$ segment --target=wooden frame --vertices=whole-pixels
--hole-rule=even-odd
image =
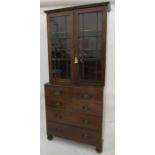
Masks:
[[[49,71],[49,76],[50,82],[52,82],[58,84],[73,84],[75,83],[88,84],[88,85],[93,83],[95,85],[104,85],[105,77],[105,68],[106,62],[105,64],[106,56],[106,32],[107,18],[107,14],[108,4],[110,3],[97,3],[99,4],[81,6],[77,7],[73,7],[60,9],[48,11],[44,11],[47,13],[47,21],[48,41],[48,47]],[[102,51],[101,66],[101,80],[97,81],[93,80],[78,80],[78,64],[75,64],[74,61],[75,56],[79,55],[78,54],[78,14],[81,13],[95,12],[97,11],[101,11],[103,16],[102,25],[103,25],[102,34],[102,42],[103,42],[102,46],[103,52]],[[56,78],[52,78],[52,53],[51,55],[52,46],[51,25],[50,18],[52,17],[59,16],[63,16],[66,15],[70,16],[71,20],[70,26],[71,30],[71,45],[70,49],[71,53],[70,52],[71,60],[70,68],[71,74],[71,78],[69,79]],[[94,7],[89,7],[91,6],[96,6]],[[66,11],[69,10],[71,11]]]
[[[97,81],[93,80],[78,80],[76,75],[76,81],[77,83],[86,84],[91,84],[93,83],[95,85],[104,85],[105,77],[105,68],[106,62],[105,64],[106,56],[106,36],[107,20],[107,7],[105,6],[101,6],[103,7],[99,7],[87,8],[77,9],[75,12],[75,16],[74,14],[75,19],[79,19],[78,18],[78,14],[83,13],[87,13],[101,11],[102,13],[103,18],[102,23],[103,28],[102,31],[102,42],[103,42],[102,46],[102,50],[103,50],[101,54],[102,54],[102,57],[101,60],[102,58],[101,71],[102,69],[101,74],[101,80]],[[76,29],[74,33],[75,35],[75,44],[76,42],[75,46],[77,56],[78,54],[78,25],[77,20],[76,20],[76,24],[75,29]],[[76,68],[76,72],[78,72],[78,65]]]
[[[70,7],[57,9],[53,10],[49,10],[43,11],[48,14],[49,13],[55,13],[59,12],[70,11],[78,9],[88,8],[97,7],[105,6],[107,9],[108,12],[109,8],[110,2],[104,2],[100,3],[97,3],[93,4],[95,3],[91,4],[83,5]]]
[[[74,54],[73,49],[73,25],[72,27],[73,23],[73,15],[72,11],[68,11],[70,12],[65,12],[53,13],[49,13],[47,16],[47,22],[48,38],[48,52],[49,68],[49,76],[50,82],[59,83],[65,83],[67,84],[72,83],[73,79],[73,67],[72,69],[73,65],[73,52]],[[66,15],[70,16],[71,20],[70,21],[71,27],[70,25],[71,31],[71,38],[70,49],[71,62],[70,66],[71,70],[71,77],[70,81],[69,79],[63,79],[55,78],[57,79],[52,78],[52,53],[51,55],[52,47],[52,43],[51,28],[52,26],[50,20],[51,17],[65,16]]]

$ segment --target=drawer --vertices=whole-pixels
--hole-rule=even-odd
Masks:
[[[94,131],[85,129],[78,128],[73,126],[70,126],[62,124],[50,122],[48,122],[47,127],[48,134],[56,136],[58,136],[74,140],[81,142],[83,142],[89,144],[95,145],[100,141],[101,137],[101,133],[99,132]]]
[[[70,91],[69,87],[54,86],[45,86],[45,93],[46,97],[62,101],[65,99],[68,101],[70,99],[72,95],[71,94],[71,89]]]
[[[46,102],[47,106],[51,106],[52,108],[59,109],[67,110],[69,111],[82,112],[90,114],[101,115],[102,111],[102,105],[101,103],[99,104],[98,102],[98,104],[91,101],[88,103],[84,101],[79,102],[78,100],[70,101],[70,102],[66,100],[62,101],[58,100],[54,100],[47,96],[46,98]]]
[[[101,116],[102,112],[102,104],[97,104],[93,102],[87,103],[89,102],[79,102],[79,100],[78,100],[74,101],[75,102],[71,101],[73,102],[71,106],[71,108],[75,111],[83,112],[84,113],[89,114],[93,114]]]
[[[59,110],[53,110],[53,109],[49,107],[45,107],[47,108],[47,119],[48,121],[52,121],[53,123],[53,121],[57,122],[62,123],[73,125],[85,128],[94,129],[99,130],[97,129],[101,129],[102,117],[98,116],[95,116],[86,114],[79,112],[74,112]]]
[[[102,102],[103,93],[103,89],[101,87],[95,88],[97,87],[75,87],[73,90],[73,98],[76,102],[76,100],[80,102],[82,101],[85,102],[89,103],[90,101],[92,102],[101,104]]]

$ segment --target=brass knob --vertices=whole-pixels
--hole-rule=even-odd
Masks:
[[[60,106],[62,104],[60,102],[56,102],[55,104],[56,106]]]
[[[57,95],[61,95],[61,92],[60,91],[56,91],[55,90],[54,95],[59,96]]]
[[[88,134],[84,134],[83,136],[85,139],[89,138],[89,135]]]
[[[91,108],[89,106],[85,105],[83,105],[82,108],[84,110],[89,110]]]
[[[59,119],[62,119],[62,115],[59,115]]]
[[[60,128],[55,128],[55,131],[58,132],[62,132],[62,129]]]
[[[83,122],[84,124],[88,124],[90,122],[86,119],[84,119]]]
[[[62,115],[57,114],[54,116],[58,119],[62,119]]]
[[[58,116],[58,114],[55,114],[56,119]]]
[[[82,96],[86,99],[89,99],[90,97],[90,95],[86,93]]]

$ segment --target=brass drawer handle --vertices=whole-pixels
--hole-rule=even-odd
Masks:
[[[84,110],[90,110],[90,107],[87,105],[83,105],[82,108]]]
[[[61,95],[62,92],[57,90],[57,91],[54,92],[54,95],[58,96]]]
[[[62,104],[60,102],[56,102],[55,104],[56,106],[60,106]]]
[[[62,129],[60,128],[55,128],[55,131],[58,132],[62,132]]]
[[[88,139],[89,137],[89,135],[88,134],[84,134],[83,137],[84,139]]]
[[[85,118],[82,122],[85,124],[88,124],[90,122],[86,119]]]
[[[83,95],[84,100],[85,99],[90,99],[91,97],[91,95],[86,93]]]
[[[57,114],[54,116],[58,119],[62,119],[62,115]]]
[[[58,115],[58,119],[62,119],[62,115]]]

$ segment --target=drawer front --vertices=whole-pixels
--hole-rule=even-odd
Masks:
[[[73,98],[76,102],[77,99],[77,102],[82,102],[80,101],[87,103],[92,102],[97,104],[101,104],[102,103],[103,91],[101,87],[98,88],[94,87],[84,88],[86,87],[75,87],[73,90]]]
[[[71,89],[70,91],[69,87],[54,86],[49,87],[51,86],[47,86],[46,85],[45,90],[46,97],[53,99],[53,100],[64,101],[64,100],[69,101],[72,95],[71,94]]]
[[[62,109],[70,111],[81,112],[87,113],[90,114],[101,115],[102,111],[102,105],[101,103],[99,104],[92,102],[91,101],[88,103],[84,101],[78,102],[80,101],[75,100],[69,101],[65,100],[61,101],[62,100],[56,100],[55,98],[55,100],[47,96],[46,99],[46,103],[47,105],[52,107],[53,108],[58,109]]]
[[[50,122],[50,123],[48,122],[47,126],[47,130],[49,134],[62,137],[67,138],[78,141],[90,144],[95,145],[100,141],[101,137],[101,133],[90,130],[83,129],[72,126],[70,126],[62,124]]]
[[[80,112],[83,112],[87,114],[94,114],[100,116],[101,116],[102,112],[102,105],[100,104],[96,104],[92,102],[89,103],[85,102],[87,103],[83,102],[77,102],[79,101],[75,102],[77,101],[73,102],[72,107],[72,109],[76,111],[76,110]]]
[[[101,126],[102,120],[100,116],[87,115],[83,113],[78,112],[74,112],[59,110],[53,110],[52,108],[48,107],[47,108],[47,120],[49,121],[53,121],[62,123],[69,124],[85,128],[100,130],[101,128]]]

